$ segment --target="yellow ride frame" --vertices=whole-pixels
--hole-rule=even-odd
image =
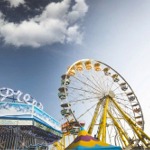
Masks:
[[[118,110],[122,115],[134,131],[138,137],[143,143],[146,147],[149,147],[150,145],[149,146],[150,141],[150,137],[139,127],[138,126],[136,123],[137,122],[135,122],[125,113],[124,112],[121,108],[113,98],[111,98],[111,100]]]
[[[102,118],[101,118],[98,132],[97,138],[103,142],[106,142],[106,128],[107,114],[108,106],[110,99],[110,98],[108,95],[105,100],[104,108],[103,111]]]
[[[94,127],[95,124],[98,116],[101,104],[104,102],[103,109],[103,111],[101,119],[99,125],[98,134],[97,132],[97,137],[100,141],[105,142],[106,142],[106,136],[107,118],[107,114],[110,117],[114,124],[124,145],[126,147],[130,145],[131,146],[133,146],[133,142],[132,139],[130,139],[128,135],[117,121],[115,117],[114,118],[112,114],[108,109],[109,104],[111,101],[126,121],[131,127],[137,136],[142,142],[145,146],[145,147],[149,147],[150,145],[150,137],[138,126],[136,122],[131,119],[122,109],[115,100],[110,96],[106,96],[105,101],[104,100],[100,100],[97,104],[92,120],[89,128],[88,131],[89,134],[92,134]],[[64,148],[62,147],[65,147],[65,145],[61,145],[56,142],[55,145],[56,143],[55,147],[60,150]],[[62,143],[66,144],[65,143],[65,137],[62,138]]]
[[[103,113],[99,124],[99,128],[97,138],[103,142],[106,142],[106,137],[107,117],[107,113],[112,120],[114,124],[115,125],[121,139],[124,144],[125,148],[126,147],[130,145],[134,145],[133,144],[132,138],[131,140],[128,135],[124,130],[113,116],[109,110],[108,109],[109,103],[112,102],[120,113],[121,113],[123,117],[126,121],[131,127],[140,140],[141,140],[146,147],[149,147],[150,145],[149,146],[150,141],[150,137],[137,125],[137,123],[132,120],[122,109],[112,97],[108,96],[105,99],[104,107],[103,109]],[[88,131],[89,134],[92,134],[94,126],[96,122],[98,115],[100,107],[103,101],[104,100],[100,100],[97,104],[92,120]]]
[[[122,140],[125,146],[128,146],[130,142],[130,139],[127,134],[122,128],[113,116],[108,110],[108,114],[112,120],[114,124],[115,125],[120,137]]]
[[[92,134],[94,126],[96,122],[98,115],[101,103],[103,102],[101,101],[100,100],[97,104],[93,117],[89,128],[88,131],[89,134]]]

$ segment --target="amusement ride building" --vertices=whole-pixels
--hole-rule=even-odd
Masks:
[[[45,112],[43,110],[43,106],[42,104],[38,102],[28,94],[24,94],[20,91],[15,91],[9,88],[1,88],[0,91],[0,149],[33,149],[38,147],[42,147],[42,149],[46,149],[48,145],[54,142],[59,140],[62,136],[61,129],[59,122]]]

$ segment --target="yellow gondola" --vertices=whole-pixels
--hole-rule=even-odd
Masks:
[[[76,65],[76,70],[78,71],[82,71],[83,70],[83,66],[82,62],[78,62]]]
[[[74,67],[70,68],[71,67],[69,67],[68,71],[69,69],[68,75],[70,76],[74,76],[75,74],[75,68]]]
[[[86,61],[85,64],[86,69],[89,70],[93,67],[92,66],[91,61]]]
[[[100,71],[101,70],[100,65],[100,63],[95,63],[94,66],[95,71]]]

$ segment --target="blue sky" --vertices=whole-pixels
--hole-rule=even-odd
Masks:
[[[27,93],[31,94],[38,101],[42,102],[44,106],[44,110],[57,119],[61,118],[60,113],[60,103],[57,94],[58,89],[60,85],[60,78],[61,76],[71,64],[80,59],[89,58],[99,60],[109,65],[119,72],[128,82],[135,92],[142,106],[146,124],[145,129],[150,135],[149,127],[150,91],[149,93],[150,85],[150,72],[149,67],[150,61],[149,57],[150,45],[149,43],[150,39],[150,8],[150,1],[148,0],[140,1],[142,0],[128,0],[124,1],[116,0],[111,1],[109,0],[80,0],[73,1],[70,4],[68,0],[63,0],[57,10],[55,4],[59,1],[52,2],[55,7],[51,7],[51,1],[46,0],[41,2],[40,0],[33,0],[37,5],[33,5],[27,0],[2,0],[0,4],[0,39],[1,37],[0,46],[0,83],[1,87],[7,87]],[[51,26],[52,22],[51,21],[53,17],[59,22],[55,22],[53,27]],[[50,23],[50,26],[43,26],[47,23]],[[57,14],[58,10],[61,11]],[[38,22],[39,26],[35,23]]]

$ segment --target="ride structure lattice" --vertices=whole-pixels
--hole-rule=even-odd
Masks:
[[[78,61],[74,63],[69,67],[67,71],[61,78],[61,87],[58,89],[59,91],[58,95],[61,102],[61,115],[65,118],[65,122],[62,126],[62,130],[64,138],[62,139],[65,140],[69,137],[71,139],[76,136],[79,131],[80,127],[84,125],[89,134],[101,141],[120,146],[124,149],[149,148],[150,146],[150,138],[144,131],[144,119],[142,109],[138,99],[131,87],[123,77],[116,71],[111,67],[102,62],[90,59],[84,59]],[[55,143],[56,147],[65,148],[67,143],[62,141],[61,144]]]

